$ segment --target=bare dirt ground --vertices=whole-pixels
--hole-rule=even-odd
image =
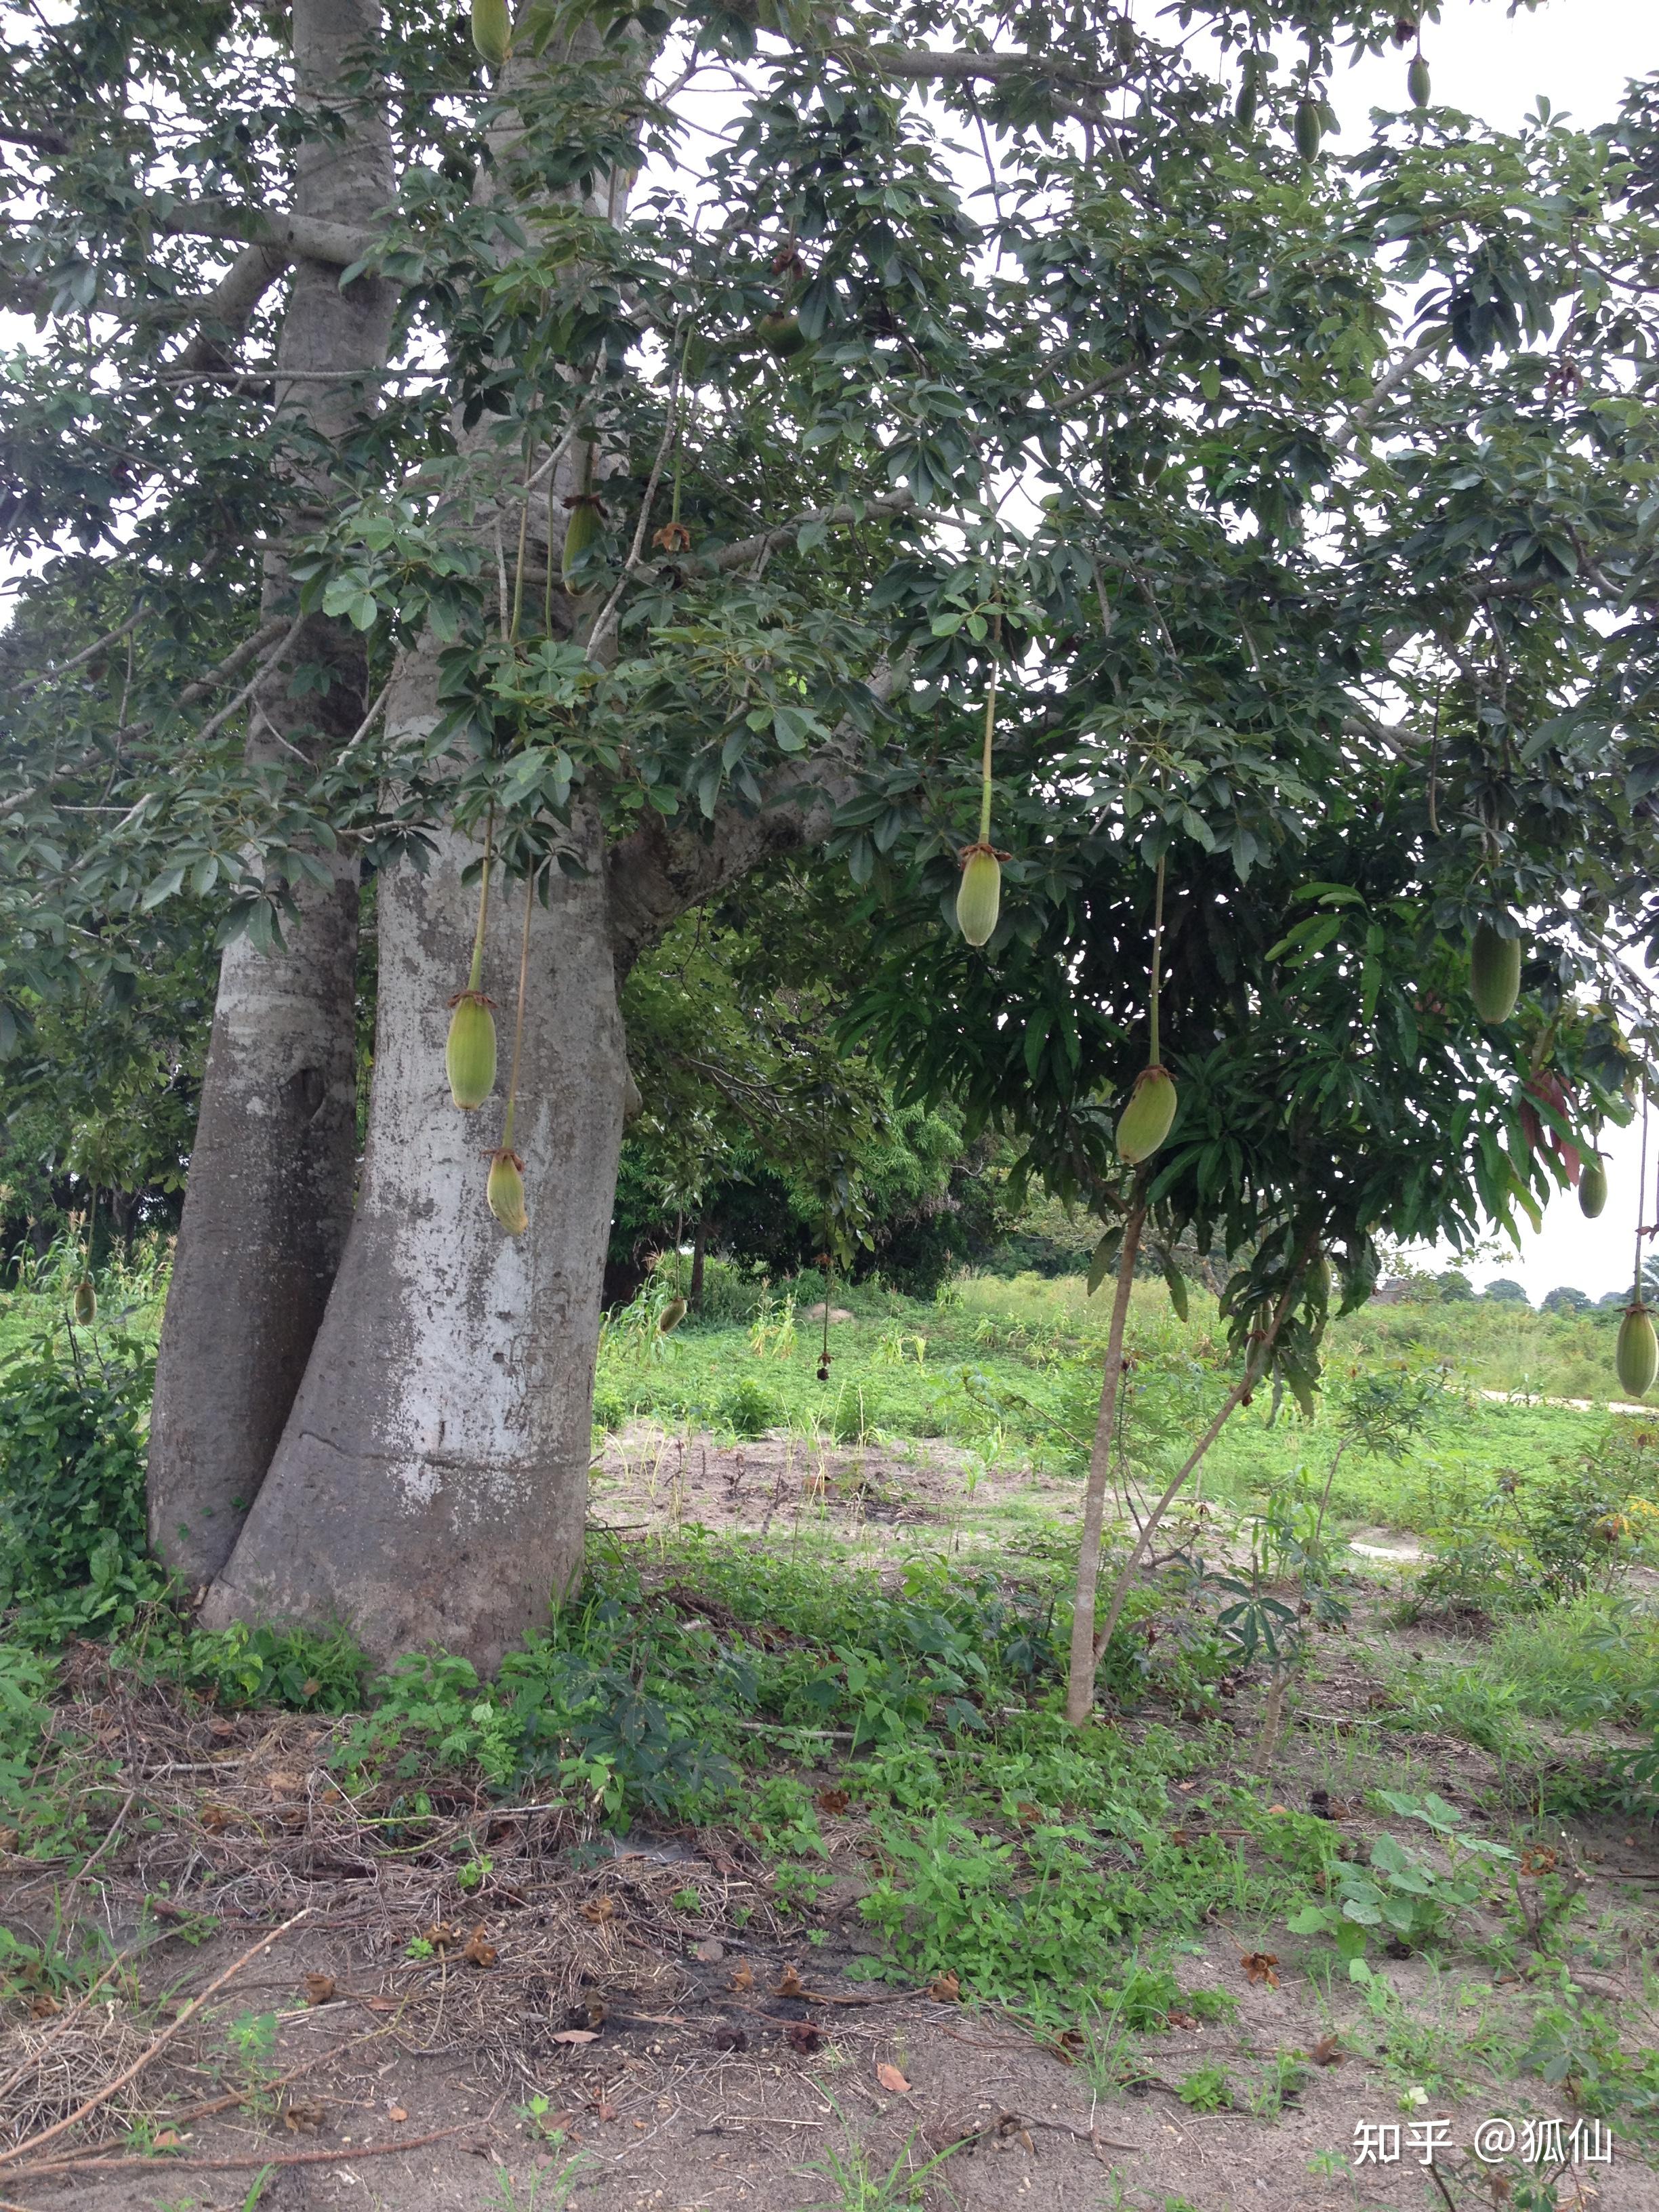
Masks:
[[[823,1819],[836,1885],[805,1917],[778,1910],[760,1856],[732,1830],[611,1837],[564,1809],[493,1803],[483,1787],[433,1794],[434,1821],[415,1836],[343,1794],[327,1761],[338,1725],[289,1715],[229,1714],[113,1676],[91,1645],[70,1653],[59,1719],[96,1747],[114,1818],[87,1860],[0,1863],[0,1929],[60,1950],[70,1931],[97,1929],[125,1962],[90,1992],[40,1986],[0,2016],[0,2206],[85,2212],[206,2212],[356,2206],[398,2212],[554,2212],[568,2202],[586,2212],[881,2212],[914,2200],[842,2188],[828,2163],[903,2173],[945,2154],[915,2201],[972,2212],[1168,2208],[1502,2206],[1468,2147],[1480,2122],[1559,2117],[1565,2144],[1578,2113],[1534,2077],[1402,2108],[1399,2073],[1369,2055],[1358,1992],[1303,1971],[1297,1938],[1219,1920],[1182,1969],[1187,1985],[1231,1991],[1237,2017],[1206,2027],[1182,2012],[1142,2045],[1140,2079],[1097,2094],[1079,2050],[1044,2041],[969,1993],[855,1981],[844,1970],[873,1943],[856,1910],[870,1876],[870,1832],[852,1808]],[[905,1513],[959,1521],[963,1462],[942,1449],[908,1459],[849,1451],[805,1466],[781,1444],[684,1449],[667,1478],[624,1439],[596,1492],[595,1520],[621,1533],[676,1520],[780,1534],[794,1520],[879,1547]],[[1378,1825],[1356,1806],[1378,1749],[1376,1670],[1358,1648],[1326,1656],[1273,1771],[1286,1803],[1322,1802],[1358,1836]],[[1585,1882],[1586,1918],[1611,1931],[1594,1984],[1642,2017],[1658,1865],[1652,1833],[1613,1822],[1564,1832],[1559,1848]],[[1277,2118],[1189,2111],[1176,2085],[1212,2061],[1241,2078],[1289,2052],[1307,2057],[1306,2080]],[[1419,1780],[1475,1814],[1492,1762],[1463,1741],[1417,1735],[1389,1743],[1390,1781],[1407,1749]],[[1611,2164],[1582,2162],[1559,2179],[1559,2205],[1659,2212],[1659,2178],[1620,2143]],[[1480,1971],[1458,1978],[1412,1956],[1378,1966],[1415,2016],[1457,2034]],[[1356,2162],[1359,2125],[1399,2130],[1398,2162]],[[1254,1699],[1240,1692],[1236,1717],[1242,1770],[1256,1729]],[[1500,2019],[1519,1991],[1485,1982],[1480,2016]],[[1435,2172],[1420,2163],[1432,2122],[1445,2123]]]

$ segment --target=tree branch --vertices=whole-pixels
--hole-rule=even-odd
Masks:
[[[830,50],[842,59],[878,76],[918,82],[1000,84],[1023,82],[1049,90],[1055,112],[1114,131],[1118,123],[1097,99],[1085,99],[1055,92],[1055,87],[1070,86],[1080,91],[1103,94],[1116,89],[1119,81],[1080,71],[1034,55],[920,49],[836,42]]]
[[[611,850],[607,863],[611,933],[619,982],[648,946],[659,939],[681,915],[709,898],[768,859],[811,848],[829,837],[836,809],[860,788],[854,754],[833,742],[808,763],[783,764],[767,782],[760,807],[750,812],[730,807],[711,826],[676,826],[654,814]],[[884,702],[897,679],[894,671],[883,666],[871,681],[870,690]]]
[[[0,143],[16,145],[50,155],[64,155],[72,151],[72,143],[67,134],[45,127],[21,130],[14,126],[0,127]]]
[[[838,527],[852,526],[866,518],[910,515],[922,520],[943,520],[950,519],[935,511],[917,507],[913,494],[903,490],[872,498],[855,506],[849,504],[805,511],[770,529],[731,543],[707,556],[665,556],[660,561],[631,562],[629,573],[641,577],[653,577],[666,568],[692,573],[726,573],[742,567],[790,543],[803,527],[814,522]]]
[[[90,748],[27,790],[0,802],[0,821],[19,812],[52,789],[107,763],[112,749],[149,734],[155,728],[153,720],[125,726],[114,732],[106,745]],[[266,648],[289,631],[290,619],[285,616],[264,623],[214,668],[184,688],[176,703],[180,709],[203,702],[224,684],[234,679]]]
[[[1348,451],[1384,401],[1416,368],[1440,350],[1437,342],[1425,343],[1408,349],[1376,378],[1368,396],[1358,404],[1332,438],[1332,451],[1338,455]]]
[[[280,249],[285,253],[343,268],[373,253],[382,242],[382,234],[348,224],[254,208],[205,203],[175,204],[167,216],[157,217],[156,228],[166,235],[201,237]]]
[[[232,359],[226,348],[241,339],[261,299],[285,272],[291,258],[286,248],[264,242],[246,247],[212,291],[196,302],[195,315],[203,326],[180,355],[175,366],[181,370],[191,371],[227,367]]]

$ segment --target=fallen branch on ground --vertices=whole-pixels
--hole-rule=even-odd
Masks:
[[[216,1978],[199,1996],[191,2002],[132,2064],[71,2114],[15,2147],[0,2151],[0,2165],[10,2165],[68,2132],[149,2067],[195,2014],[252,1960],[311,1914],[308,1906],[265,1936]]]

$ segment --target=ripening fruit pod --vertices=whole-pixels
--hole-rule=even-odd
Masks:
[[[1630,1398],[1642,1399],[1651,1387],[1659,1367],[1659,1342],[1649,1310],[1638,1298],[1626,1310],[1618,1337],[1615,1367],[1620,1385]]]
[[[665,1335],[672,1333],[684,1319],[688,1308],[684,1297],[676,1295],[664,1308],[659,1320],[659,1332]]]
[[[493,70],[498,71],[504,67],[511,52],[512,31],[507,0],[471,0],[471,24],[473,41],[477,51]]]
[[[486,1197],[490,1211],[508,1233],[516,1236],[524,1234],[527,1227],[521,1157],[506,1148],[491,1154]]]
[[[1235,118],[1240,127],[1248,131],[1253,128],[1257,115],[1260,86],[1260,58],[1255,52],[1248,52],[1243,58],[1239,87],[1235,103]]]
[[[775,310],[763,315],[757,326],[757,336],[767,349],[781,359],[787,359],[799,352],[806,342],[796,314],[787,310]]]
[[[1167,1139],[1175,1118],[1177,1103],[1176,1086],[1169,1071],[1159,1064],[1146,1067],[1138,1077],[1117,1126],[1116,1146],[1120,1156],[1130,1164],[1138,1164],[1152,1156]]]
[[[1431,94],[1431,79],[1430,68],[1425,58],[1419,52],[1409,64],[1407,75],[1407,89],[1412,104],[1419,109],[1429,105]]]
[[[1518,936],[1504,936],[1492,923],[1483,919],[1476,927],[1472,943],[1470,972],[1471,997],[1481,1021],[1494,1025],[1506,1021],[1513,1012],[1519,992],[1522,949]]]
[[[1318,156],[1323,132],[1323,120],[1321,101],[1311,94],[1299,100],[1295,112],[1294,126],[1295,143],[1298,154],[1304,161],[1310,162]]]
[[[580,588],[573,584],[573,576],[581,561],[601,538],[605,509],[598,497],[591,494],[580,494],[571,500],[562,555],[562,579],[568,592]]]
[[[72,1306],[74,1320],[78,1325],[89,1328],[95,1322],[97,1316],[97,1301],[94,1284],[89,1277],[83,1277],[76,1285],[73,1291]]]
[[[468,990],[458,994],[453,1005],[446,1050],[447,1070],[454,1105],[463,1110],[474,1110],[482,1106],[494,1089],[497,1062],[496,1036],[490,1000],[483,993]]]
[[[1309,1286],[1316,1303],[1322,1307],[1328,1304],[1333,1285],[1333,1274],[1328,1256],[1322,1249],[1316,1255],[1309,1271]]]
[[[962,875],[956,909],[958,926],[966,942],[975,948],[987,943],[996,928],[1000,913],[1000,868],[997,855],[990,847],[981,844],[967,848],[962,858]]]
[[[1607,1193],[1607,1164],[1599,1153],[1592,1152],[1584,1162],[1578,1183],[1578,1200],[1582,1213],[1589,1218],[1599,1218],[1604,1208]]]

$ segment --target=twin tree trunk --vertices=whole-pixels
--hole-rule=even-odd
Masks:
[[[224,954],[187,1191],[161,1343],[150,1439],[149,1531],[154,1549],[194,1586],[210,1581],[225,1562],[282,1434],[319,1325],[350,1224],[356,1147],[355,997],[360,898],[356,854],[323,856],[331,884],[301,888],[284,957],[264,957],[243,938]],[[362,225],[393,198],[392,137],[378,106],[342,103],[348,60],[380,36],[377,0],[301,0],[292,15],[299,104],[326,120],[297,156],[295,211]],[[343,292],[335,268],[299,264],[277,345],[279,417],[334,446],[361,423],[375,400],[395,304],[390,288],[362,278]],[[280,760],[303,726],[334,750],[349,739],[363,714],[367,649],[349,626],[318,618],[306,623],[251,714],[250,756]],[[329,691],[290,701],[289,672],[307,662],[330,669]],[[276,556],[266,566],[266,611],[289,599],[287,568]],[[368,383],[355,390],[350,371],[364,371]]]
[[[379,886],[380,1001],[368,1150],[351,1235],[298,1398],[246,1524],[203,1611],[209,1626],[240,1618],[342,1622],[378,1657],[434,1642],[489,1669],[545,1614],[580,1565],[590,1449],[592,1361],[623,1121],[625,1060],[601,840],[593,823],[576,823],[578,877],[549,871],[533,911],[514,1147],[524,1158],[528,1231],[514,1238],[485,1206],[486,1155],[500,1142],[506,1083],[477,1114],[455,1109],[444,1072],[449,1000],[467,979],[476,892],[459,879],[480,848],[448,832],[428,874],[400,865]],[[526,891],[521,883],[491,898],[484,970],[508,1065]],[[394,736],[436,720],[436,660],[423,653],[402,670],[391,708]]]
[[[575,876],[552,872],[534,920],[515,1148],[525,1157],[529,1233],[510,1239],[486,1210],[486,1152],[499,1141],[504,1094],[474,1115],[452,1106],[443,1066],[449,997],[466,981],[476,894],[459,878],[477,849],[447,834],[428,875],[400,866],[379,883],[379,1021],[368,1151],[354,1213],[358,868],[340,860],[328,890],[301,890],[285,951],[261,957],[243,939],[225,955],[185,1212],[162,1335],[150,1454],[150,1537],[163,1559],[206,1591],[201,1618],[210,1626],[245,1618],[345,1625],[377,1658],[436,1641],[488,1668],[532,1626],[579,1567],[586,1506],[592,1363],[621,1129],[625,1067],[601,839],[593,823],[576,824]],[[308,373],[289,410],[337,444],[370,412],[393,320],[389,289],[301,262],[283,323],[279,365]],[[364,226],[392,201],[397,188],[384,111],[346,103],[300,157],[296,211]],[[320,619],[306,623],[288,659],[330,665],[337,679],[324,701],[286,706],[286,672],[267,684],[249,735],[255,756],[308,724],[325,749],[349,738],[364,712],[366,654],[355,631]],[[299,0],[293,34],[301,99],[319,108],[349,76],[345,62],[381,35],[376,0]],[[524,893],[493,902],[487,969],[509,1044]],[[436,659],[423,650],[398,668],[386,718],[393,736],[436,720]],[[266,602],[287,599],[288,576],[272,563]],[[340,370],[367,372],[363,389],[329,380]]]
[[[264,1620],[347,1627],[376,1659],[438,1643],[488,1670],[545,1615],[580,1570],[586,1500],[593,1358],[628,1080],[617,987],[633,958],[679,915],[774,854],[821,842],[851,784],[843,762],[813,780],[791,763],[770,806],[678,833],[655,817],[608,852],[598,821],[578,814],[570,828],[568,872],[548,870],[532,918],[514,1148],[524,1158],[528,1231],[509,1237],[485,1205],[487,1155],[501,1141],[505,1088],[476,1115],[453,1108],[443,1064],[449,1000],[466,981],[477,895],[461,878],[478,847],[446,830],[428,873],[399,865],[378,884],[380,995],[368,1147],[354,1216],[351,1194],[356,869],[343,868],[330,894],[307,901],[286,953],[262,959],[240,946],[225,961],[187,1206],[164,1329],[151,1461],[151,1536],[164,1558],[208,1587],[201,1614],[207,1626]],[[389,315],[327,273],[301,270],[283,332],[283,359],[373,367],[384,359]],[[301,0],[295,19],[301,78],[378,30],[368,0]],[[526,887],[492,897],[485,971],[509,1066]],[[403,658],[386,710],[391,741],[427,732],[438,720],[436,652],[429,646]],[[392,198],[389,163],[356,173],[370,204],[301,200],[307,211],[365,217]],[[307,659],[356,649],[349,636],[311,635],[301,643]],[[328,149],[348,169],[354,120]],[[587,211],[613,213],[625,194],[608,191]],[[567,484],[550,486],[548,536]],[[301,30],[309,17],[325,17],[329,40]]]

